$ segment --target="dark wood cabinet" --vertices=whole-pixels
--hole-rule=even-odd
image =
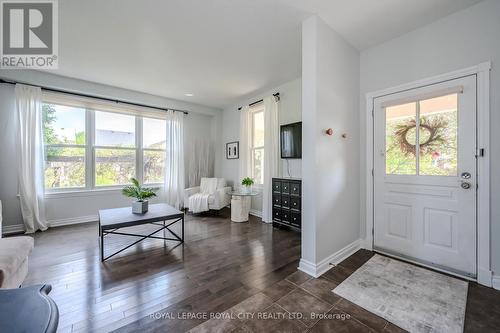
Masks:
[[[272,183],[273,193],[272,197],[273,203],[273,225],[278,226],[286,226],[297,230],[301,230],[301,180],[297,179],[283,178],[273,178]]]

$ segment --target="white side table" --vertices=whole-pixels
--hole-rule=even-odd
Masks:
[[[236,222],[247,222],[249,218],[249,213],[251,205],[251,197],[260,194],[257,192],[252,192],[248,193],[242,192],[232,192],[231,207],[231,221]]]

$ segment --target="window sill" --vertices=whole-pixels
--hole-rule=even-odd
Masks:
[[[44,192],[44,198],[49,199],[55,199],[73,197],[82,197],[105,196],[111,194],[121,194],[122,189],[125,185],[121,186],[113,187],[98,188],[94,189],[76,189],[57,191]],[[147,184],[144,186],[151,187],[158,187],[161,189],[163,188],[163,184]]]

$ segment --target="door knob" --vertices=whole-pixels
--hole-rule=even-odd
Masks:
[[[465,189],[470,189],[471,185],[470,183],[466,182],[462,182],[461,185],[462,188]]]
[[[471,178],[471,174],[468,172],[464,172],[461,174],[461,178],[465,179],[469,179]]]

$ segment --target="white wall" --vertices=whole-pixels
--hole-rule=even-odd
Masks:
[[[303,155],[302,176],[303,180],[302,255],[300,269],[314,275],[320,274],[330,266],[320,264],[326,260],[334,259],[334,254],[359,240],[359,113],[359,53],[328,26],[316,15],[303,22],[302,41],[302,69],[303,105],[302,109],[303,127]],[[325,135],[325,130],[330,127],[335,131],[332,136]],[[346,140],[341,137],[342,133],[348,134]]]
[[[485,61],[492,61],[490,99],[491,143],[490,161],[491,165],[491,205],[492,267],[496,274],[500,274],[500,204],[500,156],[500,131],[494,129],[500,122],[500,71],[498,67],[500,63],[500,1],[490,0],[478,4],[444,18],[431,24],[380,45],[361,52],[361,77],[360,81],[361,93],[360,100],[361,124],[361,155],[362,167],[360,175],[361,179],[361,192],[365,194],[365,145],[366,111],[365,94],[374,91],[475,65]],[[361,196],[362,227],[363,233],[365,228],[365,196]]]
[[[227,160],[225,154],[225,144],[229,142],[239,141],[239,134],[240,112],[238,108],[243,105],[247,105],[255,101],[263,98],[277,92],[280,92],[279,113],[279,124],[286,124],[301,121],[301,79],[297,79],[274,88],[264,93],[260,94],[244,99],[239,103],[225,109],[220,120],[222,129],[219,143],[216,152],[216,160],[221,164],[216,163],[216,176],[226,178],[229,182],[231,186],[239,186],[239,159]],[[294,178],[301,178],[301,159],[289,159],[289,164],[290,176]],[[252,198],[252,211],[258,214],[262,211],[262,195]],[[287,165],[286,160],[281,160],[281,176],[288,177]]]
[[[209,140],[213,151],[216,138],[217,116],[222,111],[216,109],[118,88],[34,71],[14,70],[6,71],[4,70],[0,72],[0,77],[73,91],[131,101],[145,104],[189,110],[189,115],[185,116],[185,136],[186,176],[186,186],[187,184],[187,169],[189,165],[187,158],[192,141],[198,139]],[[19,207],[17,173],[16,135],[17,131],[14,86],[7,84],[0,84],[0,199],[3,205],[3,232],[17,231],[22,224],[22,219]],[[95,220],[98,209],[118,207],[128,205],[130,200],[122,196],[119,190],[102,191],[97,194],[82,193],[51,196],[47,198],[47,218],[52,225],[63,223]],[[161,192],[156,201],[164,200]]]

